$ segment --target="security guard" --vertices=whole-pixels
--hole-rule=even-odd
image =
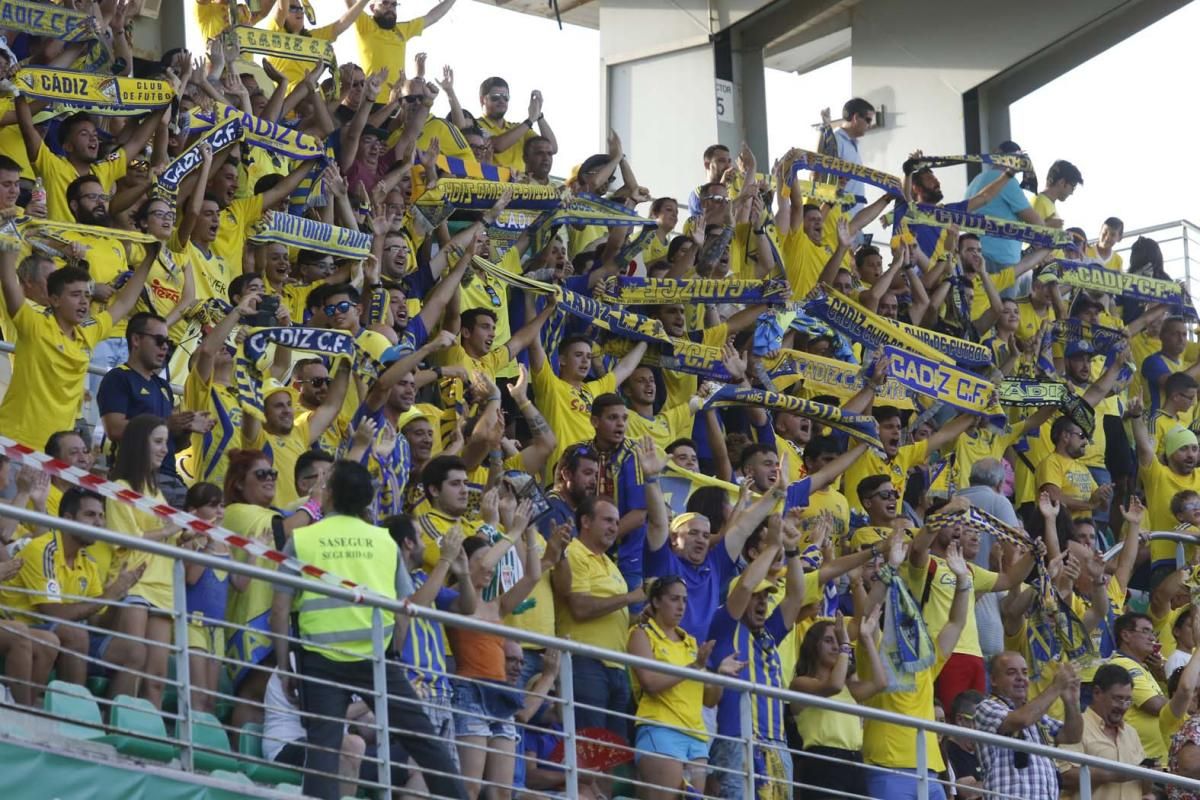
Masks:
[[[295,610],[301,645],[297,657],[299,674],[317,681],[300,681],[299,697],[309,746],[305,758],[304,795],[335,800],[339,797],[338,753],[352,689],[357,688],[368,703],[373,702],[372,607],[338,600],[317,592],[304,591],[296,598],[291,587],[277,587],[271,617],[275,655],[285,690],[294,695],[297,677],[291,670],[288,634],[291,614]],[[407,597],[414,589],[397,547],[387,531],[364,521],[373,498],[373,481],[366,467],[348,460],[335,463],[328,480],[323,506],[330,511],[319,523],[295,530],[284,552],[392,599]],[[407,752],[421,767],[434,772],[424,774],[427,786],[436,797],[467,798],[446,742],[436,738],[398,661],[387,661],[388,713],[394,752]],[[397,620],[391,611],[383,611],[386,653],[394,640],[398,645],[405,635],[404,619]],[[404,784],[403,771],[394,759],[393,786]]]

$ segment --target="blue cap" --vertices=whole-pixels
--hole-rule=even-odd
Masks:
[[[1090,342],[1086,340],[1081,339],[1069,343],[1065,350],[1065,357],[1070,358],[1081,355],[1091,356],[1096,354],[1096,350]]]

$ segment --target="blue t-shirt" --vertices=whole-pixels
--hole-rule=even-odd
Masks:
[[[722,605],[715,612],[706,638],[715,641],[709,660],[709,669],[716,669],[727,656],[734,653],[748,663],[735,677],[760,685],[781,688],[786,687],[788,682],[784,680],[777,645],[788,633],[781,607],[776,607],[756,636],[747,626],[730,615],[726,606]],[[753,697],[752,716],[754,720],[756,737],[760,740],[782,742],[786,740],[784,721],[785,708],[783,702],[760,695]],[[743,692],[725,689],[718,704],[717,719],[717,733],[723,736],[738,737],[742,736],[740,708]]]
[[[1005,220],[1019,220],[1018,213],[1031,207],[1019,183],[1015,178],[1010,178],[998,195],[975,212]],[[1015,265],[1020,261],[1021,245],[1019,241],[986,236],[980,240],[984,257],[990,261],[1007,266]],[[983,171],[969,184],[966,197],[971,198],[978,194],[1001,174],[1002,170],[991,168]]]
[[[166,420],[174,410],[174,396],[169,383],[159,375],[153,373],[149,379],[143,377],[126,364],[122,364],[107,373],[101,381],[97,394],[97,401],[100,414],[121,413],[129,420],[146,413]],[[175,464],[175,443],[173,437],[167,436],[167,454],[158,471],[173,476],[177,475]]]
[[[625,440],[618,455],[613,456],[608,468],[614,472],[612,484],[619,515],[623,517],[626,513],[646,509],[646,504],[643,477],[632,442]],[[617,546],[617,565],[631,588],[640,585],[643,579],[646,527],[645,522],[624,537]]]
[[[406,665],[406,678],[415,686],[422,686],[430,692],[431,699],[450,700],[452,693],[447,673],[444,627],[440,623],[415,617],[411,620],[401,651],[401,662]],[[443,587],[437,593],[434,604],[439,610],[449,611],[459,595],[456,591]],[[411,578],[415,588],[421,587],[428,578],[423,570],[412,571]]]
[[[730,558],[723,542],[717,542],[709,551],[704,561],[697,566],[675,554],[669,542],[657,550],[646,550],[645,576],[655,578],[677,575],[682,577],[687,590],[687,605],[680,627],[699,641],[704,641],[714,614],[723,601],[726,588],[738,571],[736,563]]]
[[[1146,358],[1142,365],[1143,381],[1150,398],[1148,413],[1152,415],[1161,407],[1161,396],[1159,382],[1163,377],[1171,375],[1175,370],[1169,365],[1160,351]]]

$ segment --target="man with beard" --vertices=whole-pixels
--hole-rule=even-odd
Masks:
[[[91,175],[99,184],[98,193],[107,194],[112,192],[118,180],[126,174],[129,160],[140,154],[161,126],[164,140],[171,110],[151,112],[140,122],[126,142],[103,160],[98,160],[100,140],[96,126],[87,113],[72,114],[61,122],[58,135],[63,151],[63,156],[56,155],[45,142],[34,122],[28,100],[22,96],[15,100],[17,119],[29,159],[37,176],[42,178],[46,192],[47,217],[52,220],[69,222],[74,219],[68,204],[67,189],[79,177]]]
[[[556,527],[563,524],[569,525],[574,533],[577,510],[586,498],[597,494],[600,461],[598,453],[588,443],[577,443],[565,449],[555,471],[553,488],[546,495],[550,510],[537,523],[542,536],[548,538]]]
[[[981,241],[978,235],[971,233],[963,233],[958,237],[957,248],[964,276],[970,283],[971,294],[969,300],[971,321],[975,322],[981,319],[991,306],[988,294],[983,284],[983,275],[986,271],[983,257]],[[1050,254],[1046,249],[1031,248],[1016,265],[990,274],[991,281],[997,292],[1006,290],[1016,285],[1021,276],[1034,269]],[[931,281],[941,281],[942,275],[940,268],[935,268],[933,278],[926,285],[935,285]],[[941,231],[935,226],[932,230]],[[945,264],[949,266],[950,262],[946,260]]]
[[[523,172],[526,168],[524,157],[524,143],[535,135],[532,129],[537,124],[540,134],[550,142],[553,153],[557,153],[558,147],[555,135],[542,113],[543,99],[540,90],[535,90],[531,93],[527,117],[517,124],[504,119],[509,107],[510,90],[506,81],[499,77],[489,77],[481,83],[479,95],[480,103],[484,113],[476,118],[476,123],[490,138],[496,164]]]
[[[399,22],[397,18],[397,0],[372,0],[367,7],[370,14],[358,14],[354,20],[358,51],[358,59],[364,71],[368,74],[385,67],[396,68],[406,64],[406,46],[408,41],[418,36],[428,27],[441,20],[453,7],[455,0],[442,0],[423,16],[409,21]],[[391,86],[385,83],[376,94],[368,97],[373,103],[382,104],[387,102]],[[346,5],[350,8],[362,5],[352,0],[347,0]]]
[[[117,320],[122,320],[134,307],[157,254],[157,245],[149,245],[146,257],[110,301],[106,309],[89,318],[91,276],[85,271],[71,266],[56,270],[47,278],[48,310],[40,314],[29,307],[15,270],[16,252],[0,252],[0,281],[7,312],[18,334],[11,384],[0,405],[0,430],[13,439],[33,447],[42,447],[53,432],[73,428],[80,410],[90,358],[95,347],[108,336]]]
[[[275,12],[267,17],[265,28],[270,31],[275,31],[304,36],[332,43],[355,22],[367,5],[368,0],[355,0],[349,3],[346,11],[337,21],[312,29],[306,27],[305,4],[300,0],[276,0]],[[292,87],[298,85],[312,67],[311,63],[282,57],[273,56],[266,59],[265,63],[269,64],[283,76]]]
[[[1055,450],[1039,463],[1036,470],[1034,484],[1039,494],[1043,492],[1048,493],[1053,501],[1061,504],[1075,517],[1090,517],[1095,509],[1106,508],[1112,496],[1112,484],[1098,486],[1087,467],[1079,462],[1087,447],[1088,440],[1079,425],[1067,417],[1060,417],[1052,424],[1050,437]]]
[[[170,345],[166,322],[156,314],[144,312],[136,314],[130,319],[126,332],[129,356],[125,363],[108,372],[100,383],[97,401],[106,436],[116,447],[120,446],[126,426],[136,416],[147,414],[167,420],[168,433],[167,453],[158,470],[157,483],[168,503],[182,509],[187,488],[177,472],[175,456],[178,439],[192,432],[205,433],[215,424],[206,414],[189,411],[174,411],[174,391],[162,374]]]
[[[1175,427],[1163,437],[1163,460],[1158,458],[1146,426],[1143,403],[1139,397],[1130,401],[1128,413],[1132,420],[1132,428],[1136,445],[1140,476],[1146,492],[1149,530],[1174,530],[1178,524],[1171,510],[1173,497],[1184,491],[1200,491],[1200,472],[1195,469],[1200,456],[1196,435],[1182,426]],[[1151,541],[1152,586],[1175,569],[1175,543]],[[1185,554],[1186,563],[1192,563],[1195,555],[1195,545],[1188,545]]]
[[[622,385],[623,394],[632,412],[627,421],[630,438],[639,440],[646,435],[653,437],[656,446],[663,450],[672,442],[691,433],[694,420],[703,402],[703,398],[698,394],[683,402],[654,413],[654,407],[657,394],[657,383],[654,368],[640,365]]]
[[[886,475],[899,495],[903,498],[909,472],[915,466],[928,463],[930,454],[949,446],[974,423],[975,417],[968,414],[959,415],[923,441],[901,446],[902,426],[900,409],[886,406],[875,409],[874,415],[878,423],[880,439],[883,445],[882,452],[871,448],[846,471],[842,492],[853,505],[859,503],[858,483],[868,476]]]

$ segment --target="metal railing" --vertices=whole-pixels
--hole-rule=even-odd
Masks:
[[[1200,297],[1200,269],[1194,269],[1193,260],[1200,252],[1200,227],[1190,221],[1181,219],[1134,230],[1124,231],[1122,242],[1113,249],[1124,258],[1127,271],[1129,262],[1129,252],[1137,238],[1145,236],[1157,242],[1162,250],[1164,270],[1173,278],[1182,280],[1192,298]]]
[[[185,563],[205,566],[300,591],[312,592],[374,608],[374,685],[367,693],[375,703],[375,719],[360,726],[373,732],[379,750],[362,761],[376,766],[374,779],[352,779],[360,788],[392,790],[390,745],[393,735],[411,734],[388,720],[387,700],[429,707],[440,705],[424,699],[401,698],[388,690],[382,611],[482,633],[492,634],[562,652],[558,692],[538,696],[558,710],[562,719],[564,796],[579,797],[581,781],[607,782],[611,776],[578,763],[576,745],[582,738],[577,730],[577,711],[589,708],[575,701],[574,659],[600,659],[630,668],[638,668],[783,702],[897,725],[910,729],[915,737],[917,797],[927,800],[932,784],[944,781],[928,773],[930,754],[926,749],[925,732],[1052,759],[1080,767],[1080,797],[1091,800],[1090,769],[1109,769],[1131,780],[1153,781],[1200,793],[1199,781],[1023,740],[906,716],[866,706],[850,705],[828,698],[768,687],[706,671],[677,666],[426,607],[412,605],[241,562],[113,532],[11,506],[0,506],[0,514],[34,525],[174,559],[174,605],[172,612],[174,643],[159,643],[177,657],[175,679],[141,673],[144,678],[160,680],[176,690],[176,710],[162,715],[176,723],[176,732],[163,741],[178,748],[181,769],[195,771],[197,754],[229,755],[243,762],[271,763],[197,744],[192,736],[198,722],[191,698],[196,688],[190,676],[188,638]],[[765,779],[754,770],[754,751],[769,748],[790,760],[794,754],[813,760],[852,763],[790,750],[784,743],[756,741],[749,703],[742,703],[742,737],[714,737],[715,741],[733,742],[743,754],[740,769],[710,764],[708,772],[736,776],[745,797],[755,797],[755,784]],[[264,703],[207,690],[215,699],[232,699],[251,706],[264,707]],[[523,790],[479,778],[470,784],[491,786],[505,793]],[[477,750],[504,755],[502,750],[484,745],[468,746],[460,740],[459,750]],[[520,726],[537,732],[559,734],[553,728],[530,722]],[[301,676],[302,680],[344,689],[348,686]],[[489,723],[512,719],[471,712]],[[854,763],[854,767],[892,772],[889,768]],[[615,750],[632,751],[630,744],[605,744]],[[222,655],[209,654],[221,663],[241,664]],[[215,621],[230,630],[246,628],[226,621]],[[824,795],[860,796],[822,789]],[[999,793],[973,787],[971,791],[993,796]],[[432,796],[409,788],[409,796]],[[639,780],[629,780],[630,785],[651,786]],[[312,713],[298,712],[301,717],[313,718]],[[613,709],[593,709],[611,714]],[[636,718],[621,714],[630,723]],[[447,675],[458,682],[462,676]]]

